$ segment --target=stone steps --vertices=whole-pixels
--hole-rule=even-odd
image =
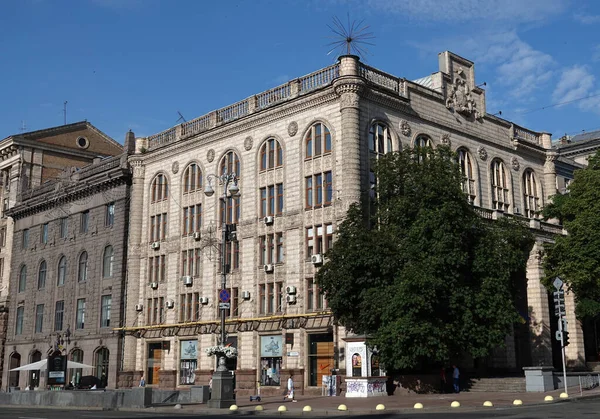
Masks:
[[[495,377],[493,378],[489,378],[473,379],[471,380],[467,389],[470,392],[525,392],[526,388],[525,377]]]

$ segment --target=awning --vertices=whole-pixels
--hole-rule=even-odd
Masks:
[[[42,370],[46,370],[47,359],[45,359],[40,361],[33,363],[21,366],[10,370],[11,371],[21,371]],[[89,365],[73,361],[68,361],[67,364],[68,369],[91,369],[96,367]]]

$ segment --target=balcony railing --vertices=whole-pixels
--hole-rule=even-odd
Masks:
[[[404,95],[405,93],[404,79],[399,78],[381,71],[369,66],[360,63],[360,76],[364,78],[368,81],[376,85],[393,91],[399,95]]]

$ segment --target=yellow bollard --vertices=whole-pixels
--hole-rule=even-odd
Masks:
[[[341,411],[346,411],[348,410],[346,405],[345,404],[341,404],[338,406],[338,410]]]
[[[262,405],[258,405],[255,407],[255,411],[263,411],[264,409]]]
[[[312,410],[311,406],[307,406],[309,405],[303,407],[303,412],[311,412]]]
[[[460,403],[458,401],[454,401],[451,403],[451,407],[453,408],[457,408],[460,407]]]
[[[414,408],[415,409],[423,409],[423,404],[419,403],[415,403]]]
[[[238,410],[238,406],[234,404],[230,406],[229,410],[232,411],[236,411]]]
[[[485,401],[483,404],[484,407],[493,407],[493,403],[490,401]]]
[[[376,406],[376,410],[385,410],[385,406],[383,404],[379,404]]]
[[[565,399],[569,397],[567,393],[563,392],[564,393],[561,393],[559,397],[562,399]]]
[[[517,399],[513,401],[513,405],[521,405],[524,403],[521,400]]]
[[[544,401],[549,402],[549,401],[553,401],[553,396],[549,395],[545,397],[544,400]]]
[[[278,407],[278,412],[286,412],[287,410],[286,406],[281,405],[281,406]]]

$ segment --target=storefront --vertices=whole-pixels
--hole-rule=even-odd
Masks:
[[[281,370],[283,351],[283,342],[282,335],[270,335],[268,336],[260,336],[260,350],[261,361],[260,363],[261,369],[260,386],[281,386]]]
[[[162,354],[163,346],[162,342],[153,342],[148,344],[147,372],[146,383],[149,385],[159,385],[159,372],[161,368],[162,362]]]
[[[198,354],[197,350],[198,342],[197,340],[182,340],[180,343],[180,352],[179,375],[179,385],[193,385],[195,382],[195,372],[198,366]]]
[[[332,370],[335,368],[334,359],[334,348],[333,333],[324,333],[320,334],[308,334],[308,365],[309,371],[308,382],[308,386],[321,386],[323,382],[323,376],[328,376],[332,374]]]

